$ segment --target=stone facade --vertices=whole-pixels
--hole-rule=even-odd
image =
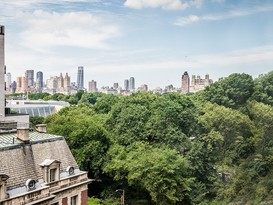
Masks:
[[[76,205],[87,205],[87,193],[88,185],[91,181],[87,176],[87,172],[81,171],[71,153],[63,137],[46,133],[30,132],[22,132],[27,135],[23,137],[14,132],[9,131],[9,132],[0,134],[0,205],[30,205],[34,204],[55,205],[70,205],[70,200],[75,200]],[[1,180],[1,178],[5,179],[7,180]]]
[[[184,72],[183,76],[182,74],[182,80],[181,91],[184,95],[185,94],[189,93],[190,80],[189,76],[187,72]]]

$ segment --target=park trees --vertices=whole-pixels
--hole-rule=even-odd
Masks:
[[[129,96],[119,96],[100,94],[80,93],[80,99],[78,104],[65,108],[58,113],[46,118],[49,132],[65,136],[81,168],[87,170],[95,176],[103,179],[100,200],[92,199],[98,203],[115,205],[115,189],[126,189],[127,204],[178,204],[253,204],[270,203],[273,198],[273,175],[271,171],[273,166],[272,131],[273,110],[270,99],[270,84],[271,74],[253,81],[251,76],[244,74],[233,74],[207,87],[203,92],[187,96],[176,93],[159,94],[147,93],[135,93]]]
[[[116,180],[122,180],[127,182],[130,186],[137,187],[139,189],[143,189],[148,192],[153,202],[160,205],[177,204],[182,204],[188,200],[187,198],[192,181],[191,177],[188,176],[187,171],[189,167],[188,161],[184,157],[177,155],[176,151],[166,147],[155,147],[145,142],[135,142],[128,146],[116,145],[111,147],[108,153],[106,164],[104,168],[104,172],[109,174]]]

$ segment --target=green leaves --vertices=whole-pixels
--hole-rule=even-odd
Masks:
[[[217,103],[219,105],[223,105],[223,106],[237,109],[244,105],[254,92],[254,82],[251,76],[247,74],[241,74],[235,73],[207,87],[203,93],[203,97],[204,99],[213,103]]]
[[[126,147],[118,145],[112,146],[108,153],[108,159],[103,172],[110,174],[116,180],[126,180],[130,186],[136,187],[140,187],[149,193],[153,201],[157,204],[174,204],[183,201],[187,195],[188,191],[190,190],[190,186],[192,179],[187,177],[188,163],[184,157],[178,155],[175,151],[168,148],[156,148],[146,143],[140,142],[136,142]]]
[[[196,111],[193,102],[187,97],[177,94],[159,95],[143,93],[138,93],[121,100],[114,106],[109,114],[109,117],[107,121],[107,128],[113,136],[113,138],[118,144],[127,145],[136,141],[144,141],[157,144],[164,144],[180,150],[182,144],[187,144],[188,142],[186,135],[194,130],[196,118]]]
[[[135,93],[129,96],[106,95],[99,93],[86,93],[82,92],[67,98],[78,104],[63,109],[55,115],[47,117],[44,122],[48,124],[48,131],[65,137],[81,169],[88,170],[91,175],[102,179],[100,192],[101,200],[94,199],[94,203],[117,204],[119,200],[115,190],[120,189],[126,190],[127,204],[157,204],[161,205],[204,204],[252,204],[271,203],[273,198],[273,176],[272,172],[273,164],[273,101],[273,72],[254,80],[246,74],[233,74],[209,86],[202,92],[187,96],[177,93],[168,93],[163,95],[148,93]],[[62,99],[63,95],[57,95],[53,98]]]

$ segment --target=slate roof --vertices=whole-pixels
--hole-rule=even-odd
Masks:
[[[42,170],[40,164],[47,160],[57,160],[61,162],[60,166],[61,172],[66,170],[67,166],[72,166],[75,168],[79,168],[63,136],[61,136],[44,133],[30,132],[30,144],[25,144],[18,140],[17,139],[17,133],[10,133],[0,134],[0,174],[5,174],[9,176],[7,183],[8,190],[24,186],[26,181],[29,179],[33,179],[36,181],[41,181],[43,178]]]

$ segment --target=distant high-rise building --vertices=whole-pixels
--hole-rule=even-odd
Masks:
[[[135,91],[135,81],[134,77],[130,77],[129,82],[129,90],[133,91],[134,89]]]
[[[97,86],[97,82],[93,80],[89,82],[89,86],[88,91],[91,93],[98,92]]]
[[[190,81],[190,80],[189,76],[187,72],[183,72],[185,73],[182,75],[182,82],[181,91],[184,95],[185,94],[189,93]]]
[[[25,75],[25,76],[27,80],[27,86],[29,87],[33,87],[34,85],[34,70],[26,70]]]
[[[125,80],[124,81],[124,90],[129,90],[129,80],[127,79]]]
[[[6,84],[6,88],[9,92],[11,85],[11,73],[10,72],[6,74],[6,82],[5,80]]]
[[[118,83],[114,83],[113,86],[114,89],[118,89],[119,85]]]
[[[14,93],[16,92],[16,88],[17,86],[16,81],[13,81],[11,84],[11,92]]]
[[[4,120],[5,116],[5,81],[5,65],[4,48],[5,44],[4,46],[5,35],[4,26],[0,25],[0,121]]]
[[[198,74],[197,76],[193,75],[192,74],[192,78],[190,88],[190,92],[193,93],[206,89],[204,88],[214,82],[210,79],[209,80],[209,76],[207,73],[205,76],[205,79],[202,79]]]
[[[51,76],[48,80],[47,78],[46,85],[47,83],[47,88],[51,90],[56,90],[58,86],[58,77],[56,76],[52,77]]]
[[[144,85],[140,85],[142,86],[138,88],[138,90],[144,92],[148,91],[148,85],[146,84],[142,84]]]
[[[64,79],[62,73],[60,73],[60,75],[57,79],[57,89],[59,90],[63,89],[64,85]]]
[[[28,86],[28,82],[26,77],[24,76],[22,77],[17,77],[16,84],[17,85],[16,88],[16,92],[19,93],[23,93],[27,92]]]
[[[38,92],[42,92],[41,91],[43,88],[43,72],[39,71],[36,73],[36,88]]]
[[[69,77],[67,72],[66,75],[65,74],[63,85],[65,89],[69,90],[70,86],[70,75]]]
[[[77,84],[78,90],[83,89],[84,89],[84,70],[83,66],[79,66],[78,68],[77,79]]]

